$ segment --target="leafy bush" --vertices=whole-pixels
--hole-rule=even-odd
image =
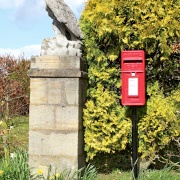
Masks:
[[[180,120],[178,112],[177,114],[178,109],[177,109],[176,105],[180,103],[180,91],[178,90],[173,93],[169,97],[165,97],[157,82],[155,82],[153,86],[148,86],[147,89],[147,93],[150,97],[147,101],[147,106],[143,108],[140,108],[139,113],[139,119],[140,119],[138,124],[139,132],[139,147],[138,151],[142,154],[142,158],[145,157],[155,158],[158,153],[161,149],[163,149],[172,141],[174,137],[178,137],[180,134],[179,126]]]
[[[125,150],[126,146],[129,141],[129,133],[131,130],[131,120],[125,117],[126,109],[122,107],[117,105],[116,95],[112,92],[104,89],[103,86],[98,84],[97,91],[91,91],[90,95],[94,100],[89,100],[86,104],[86,108],[84,111],[84,126],[86,127],[85,136],[85,149],[89,158],[92,160],[96,153],[101,152],[112,153],[118,150]]]
[[[147,103],[145,107],[138,110],[139,128],[140,141],[139,142],[139,152],[143,157],[154,159],[160,150],[164,149],[166,145],[172,142],[173,137],[177,137],[179,133],[178,125],[179,121],[179,115],[175,112],[180,110],[177,106],[177,101],[173,100],[174,93],[179,94],[179,89],[180,85],[176,78],[175,70],[179,67],[180,52],[176,49],[180,37],[179,12],[180,0],[174,1],[165,0],[161,1],[143,0],[126,1],[120,0],[89,0],[81,18],[81,27],[85,37],[83,54],[88,64],[89,87],[87,101],[84,111],[85,141],[85,149],[87,153],[87,160],[92,159],[99,153],[112,153],[126,149],[131,143],[131,133],[130,108],[121,106],[119,102],[121,98],[120,92],[121,88],[120,68],[119,55],[122,50],[141,49],[145,50],[146,54],[147,90]]]
[[[29,111],[29,78],[27,75],[27,71],[29,68],[30,64],[31,63],[23,58],[23,57],[19,59],[15,59],[14,57],[10,56],[3,56],[5,57],[0,57],[0,82],[1,86],[0,87],[0,118],[4,118],[7,122],[10,116],[19,115],[27,115]]]

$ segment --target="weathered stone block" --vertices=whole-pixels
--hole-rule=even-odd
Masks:
[[[35,57],[31,63],[31,69],[28,74],[31,78],[30,109],[29,139],[29,155],[30,159],[29,161],[30,167],[36,167],[34,168],[42,167],[47,170],[50,164],[55,168],[56,167],[62,170],[67,169],[67,168],[77,170],[85,165],[84,144],[83,126],[82,117],[85,100],[86,82],[87,73],[81,71],[84,67],[84,63],[82,66],[82,60],[78,57],[45,56]]]
[[[37,155],[58,156],[68,156],[77,157],[78,153],[78,131],[74,132],[74,130],[72,133],[70,129],[69,132],[65,133],[62,131],[56,131],[40,130],[34,131],[30,130],[30,134],[29,135],[30,139],[33,139],[29,147],[30,148],[29,153],[33,155]]]
[[[65,94],[67,101],[68,105],[79,105],[79,79],[77,78],[72,78],[68,79],[66,78],[67,81],[65,83]]]
[[[43,170],[43,174],[47,175],[48,169],[50,166],[50,164],[52,168],[52,172],[55,172],[56,169],[56,172],[62,172],[62,170],[71,170],[71,172],[73,172],[80,168],[85,166],[84,159],[84,155],[79,156],[81,157],[60,156],[49,156],[45,155],[43,156],[29,155],[29,163],[30,167],[35,167],[40,168]],[[36,168],[32,168],[32,174],[37,174],[37,170]],[[77,164],[78,166],[78,167],[76,166]]]
[[[55,115],[56,119],[55,126],[58,130],[61,126],[64,127],[68,127],[70,128],[72,126],[78,128],[79,128],[79,123],[80,121],[82,125],[82,120],[79,118],[82,118],[82,107],[80,110],[78,106],[70,106],[62,107],[58,106],[60,107],[56,107],[56,113]]]
[[[31,90],[30,95],[30,100],[31,104],[43,104],[47,103],[47,82],[46,78],[32,78],[30,82],[30,89],[31,87],[30,92]]]
[[[29,114],[30,120],[29,124],[30,128],[29,126],[30,130],[32,128],[40,129],[38,128],[45,129],[54,129],[55,125],[55,115],[56,107],[55,107],[51,105],[35,105],[31,104],[30,107],[30,116]]]
[[[62,98],[63,94],[63,81],[62,83],[61,79],[53,78],[49,79],[48,78],[47,85],[47,103],[50,104],[59,104],[60,106]]]
[[[59,69],[68,70],[72,69],[75,70],[86,71],[86,68],[84,60],[77,56],[68,56],[70,57],[64,56],[36,56],[32,58],[31,65],[31,69]]]

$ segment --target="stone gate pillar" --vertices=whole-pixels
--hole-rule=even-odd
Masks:
[[[82,116],[85,100],[87,76],[85,63],[79,56],[42,56],[38,57],[33,57],[31,61],[31,68],[28,73],[30,80],[30,111],[29,134],[29,161],[30,167],[38,168],[42,168],[45,173],[50,165],[60,170],[69,169],[76,170],[84,166],[85,166],[84,141]]]

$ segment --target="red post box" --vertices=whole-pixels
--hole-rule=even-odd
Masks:
[[[122,105],[131,106],[141,106],[145,104],[145,54],[143,50],[129,50],[127,51],[122,51],[121,56],[121,62],[122,82]]]

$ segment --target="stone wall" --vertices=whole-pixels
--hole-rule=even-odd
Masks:
[[[85,98],[87,78],[86,67],[84,62],[80,57],[52,56],[41,56],[39,57],[33,57],[31,63],[31,68],[28,73],[30,77],[30,114],[29,137],[29,161],[30,167],[41,168],[46,172],[50,164],[55,168],[62,170],[67,169],[77,170],[85,165],[84,141],[82,115],[85,102]]]

